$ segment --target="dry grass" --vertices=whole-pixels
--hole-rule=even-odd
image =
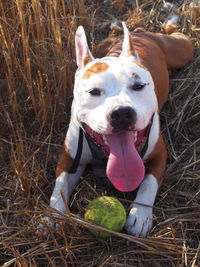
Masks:
[[[160,31],[167,12],[163,7],[165,1],[136,1],[134,5],[129,1],[108,1],[103,1],[37,0],[14,0],[10,1],[0,0],[0,126],[0,173],[1,177],[0,198],[0,263],[4,266],[193,266],[200,266],[200,166],[200,93],[199,19],[188,9],[189,1],[176,1],[181,18],[181,30],[192,38],[196,51],[194,58],[186,67],[171,74],[171,91],[168,102],[162,113],[162,125],[169,151],[168,168],[154,208],[155,214],[154,227],[148,239],[132,237],[123,233],[115,233],[107,240],[93,237],[86,229],[91,226],[80,219],[89,200],[103,194],[116,195],[128,207],[132,197],[128,194],[122,194],[96,186],[91,174],[84,177],[73,195],[71,203],[72,216],[58,216],[61,230],[57,232],[50,229],[50,235],[47,240],[39,240],[35,234],[41,215],[51,216],[52,212],[48,207],[48,202],[55,180],[54,172],[59,152],[68,124],[75,66],[74,55],[74,33],[78,25],[84,25],[92,46],[106,35],[110,23],[114,20],[126,20],[130,26],[143,26],[152,31]]]

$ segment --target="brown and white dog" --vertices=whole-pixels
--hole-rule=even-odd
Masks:
[[[50,202],[51,207],[65,213],[66,209],[63,198],[68,201],[84,170],[90,162],[94,163],[94,172],[101,177],[106,176],[108,180],[114,187],[123,192],[132,191],[138,188],[135,200],[131,206],[126,225],[127,232],[133,235],[144,236],[151,230],[153,217],[152,207],[166,167],[167,151],[160,131],[159,114],[168,94],[169,86],[169,71],[183,66],[192,58],[193,52],[192,44],[184,34],[175,31],[177,22],[177,16],[173,16],[167,23],[165,29],[167,34],[151,33],[140,27],[130,34],[124,22],[123,25],[124,36],[111,36],[101,42],[97,47],[97,54],[99,58],[94,58],[89,50],[84,30],[82,26],[78,28],[75,36],[77,69],[75,76],[74,97],[72,105],[71,119],[60,158],[57,165],[56,182]],[[100,163],[106,163],[104,171],[102,167]]]

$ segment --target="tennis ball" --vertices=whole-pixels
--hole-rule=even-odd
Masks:
[[[85,220],[86,220],[92,223],[106,228],[113,231],[120,232],[124,226],[126,221],[126,212],[124,207],[119,200],[113,197],[106,196],[102,196],[95,199],[90,202],[88,206],[84,215]],[[101,231],[100,231],[93,229],[89,229],[91,232],[97,236],[102,237],[107,237],[111,234]]]

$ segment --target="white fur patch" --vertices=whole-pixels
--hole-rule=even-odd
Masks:
[[[152,228],[153,218],[153,207],[142,206],[144,205],[153,206],[154,204],[158,188],[158,184],[156,179],[153,175],[149,174],[147,175],[146,175],[137,193],[136,200],[135,198],[135,203],[131,204],[131,207],[129,215],[126,224],[126,229],[128,233],[137,236],[145,237],[151,229]],[[142,205],[140,205],[136,203],[140,203]]]

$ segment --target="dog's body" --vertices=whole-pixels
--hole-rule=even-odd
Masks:
[[[110,36],[99,44],[96,51],[97,55],[100,59],[94,59],[89,51],[83,27],[79,27],[76,34],[76,50],[78,70],[75,77],[74,98],[72,106],[71,120],[57,168],[57,174],[56,184],[51,199],[50,206],[62,212],[66,212],[63,196],[67,202],[85,168],[95,155],[91,143],[101,147],[108,159],[106,173],[110,182],[120,191],[131,191],[139,187],[135,201],[131,206],[130,212],[126,224],[126,228],[129,233],[139,236],[145,236],[150,230],[152,226],[152,207],[154,203],[157,191],[166,167],[167,151],[160,131],[159,120],[159,113],[168,95],[169,83],[168,73],[171,69],[182,67],[192,58],[193,50],[191,43],[186,36],[173,30],[173,23],[168,23],[172,28],[169,35],[146,32],[143,28],[138,28],[130,35],[124,23],[124,41],[122,36]]]

